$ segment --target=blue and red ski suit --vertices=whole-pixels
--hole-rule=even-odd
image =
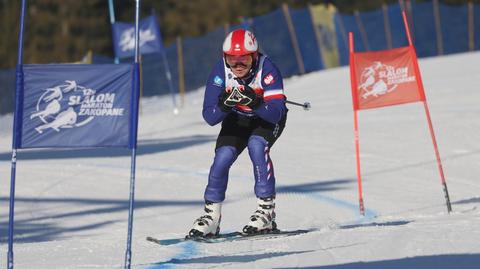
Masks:
[[[229,169],[242,151],[247,148],[252,162],[255,179],[254,191],[257,197],[262,198],[275,196],[275,179],[272,162],[269,153],[270,149],[283,130],[286,120],[287,109],[285,105],[285,97],[283,89],[283,79],[278,69],[269,58],[264,55],[260,54],[254,63],[246,84],[254,90],[258,95],[263,97],[263,102],[254,110],[248,107],[238,104],[229,112],[225,112],[218,107],[219,95],[226,89],[240,86],[238,80],[223,59],[217,63],[208,78],[205,91],[202,115],[206,122],[212,126],[222,122],[222,128],[217,139],[214,161],[210,169],[209,177],[204,196],[205,200],[211,202],[223,202],[228,182]]]

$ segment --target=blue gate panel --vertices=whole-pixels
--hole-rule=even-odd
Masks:
[[[408,41],[404,24],[401,8],[399,4],[388,5],[388,13],[392,38],[392,47],[395,48],[401,47],[408,46]]]
[[[284,77],[288,77],[299,73],[299,71],[292,43],[285,18],[281,9],[276,10],[276,11],[260,16],[253,18],[253,30],[258,40],[259,44],[260,50],[270,57],[277,66]]]
[[[480,50],[480,5],[475,5],[474,8],[474,46],[475,50]]]
[[[435,22],[432,2],[427,2],[423,3],[413,4],[413,33],[412,33],[417,54],[420,57],[424,57],[435,56],[438,54],[437,49],[437,38],[435,30]]]
[[[365,29],[366,34],[368,38],[369,49],[374,51],[377,50],[383,50],[388,49],[386,36],[385,32],[383,11],[381,9],[376,11],[364,12],[360,13],[360,17]]]
[[[220,28],[215,31],[209,33],[203,37],[193,38],[187,38],[183,39],[183,53],[185,81],[185,86],[187,91],[196,89],[205,85],[205,83],[211,70],[215,64],[222,56],[222,46],[225,35],[224,28]]]
[[[334,17],[336,32],[337,30],[337,42],[339,54],[340,65],[348,65],[349,63],[348,33],[351,32],[353,33],[354,41],[354,50],[358,52],[359,51],[367,51],[362,40],[361,35],[354,16],[338,13],[336,13]],[[344,34],[341,30],[343,26]]]
[[[12,112],[14,107],[15,82],[15,70],[1,70],[0,73],[0,115],[6,114]]]
[[[443,40],[443,44],[444,54],[448,54],[461,52],[468,51],[468,5],[452,6],[441,4],[439,6],[440,11],[441,25]]]
[[[290,9],[290,13],[296,34],[304,65],[306,72],[310,72],[323,69],[324,68],[321,56],[316,39],[311,16],[307,7],[303,9]]]

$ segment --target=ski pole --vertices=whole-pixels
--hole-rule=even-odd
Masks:
[[[311,106],[312,105],[308,102],[304,102],[303,104],[287,100],[285,102],[289,104],[290,104],[303,107],[305,111],[306,110],[310,110]]]

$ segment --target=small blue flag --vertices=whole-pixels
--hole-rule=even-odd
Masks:
[[[152,15],[144,19],[139,22],[139,50],[141,54],[146,54],[150,53],[161,52],[163,49],[162,39],[160,34],[160,30],[156,20],[156,16]],[[113,38],[115,55],[117,58],[134,57],[135,31],[135,25],[130,23],[117,22],[113,24]]]

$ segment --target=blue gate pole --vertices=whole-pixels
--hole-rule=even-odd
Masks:
[[[113,25],[115,22],[115,16],[113,0],[109,0],[108,5],[109,3],[109,9],[110,21],[112,29],[113,32]],[[117,58],[115,55],[114,62],[116,64],[120,63],[119,62],[118,56]]]
[[[127,237],[127,245],[124,268],[126,269],[130,269],[131,265],[132,252],[131,249],[132,236],[133,224],[134,202],[135,180],[136,158],[137,139],[138,123],[138,108],[140,84],[139,77],[139,24],[140,0],[135,0],[136,4],[135,11],[135,52],[134,75],[132,90],[131,112],[132,116],[130,123],[130,147],[132,151],[131,154],[131,166],[130,183],[129,204],[128,228]]]
[[[130,182],[129,205],[128,227],[127,236],[127,246],[126,250],[124,268],[126,269],[130,269],[131,267],[132,252],[131,249],[132,236],[133,224],[134,199],[135,185],[135,181],[136,159],[136,145],[132,148],[131,157],[131,167]],[[139,81],[137,77],[138,68],[135,68],[134,81]]]
[[[165,51],[165,47],[164,49],[162,45],[162,55],[164,66],[165,71],[166,69],[166,77],[168,82],[170,93],[171,93],[172,101],[174,108],[174,114],[178,114],[178,107],[177,107],[175,95],[172,80],[172,78],[169,65],[167,59]]]
[[[22,97],[23,89],[23,46],[24,24],[25,18],[26,0],[22,0],[20,18],[20,24],[18,46],[18,54],[16,72],[16,82],[15,105],[14,121],[13,126],[12,148],[10,193],[9,206],[9,222],[8,245],[7,269],[13,269],[14,263],[13,245],[14,223],[14,211],[15,193],[16,161],[17,149],[20,144],[18,140],[20,138],[21,132],[20,123],[22,119],[22,105],[23,95]]]
[[[13,246],[14,212],[14,205],[15,185],[16,163],[16,157],[17,151],[16,149],[12,149],[11,172],[10,198],[9,209],[9,222],[8,245],[8,263],[7,268],[9,269],[13,269],[14,260],[13,253]]]

